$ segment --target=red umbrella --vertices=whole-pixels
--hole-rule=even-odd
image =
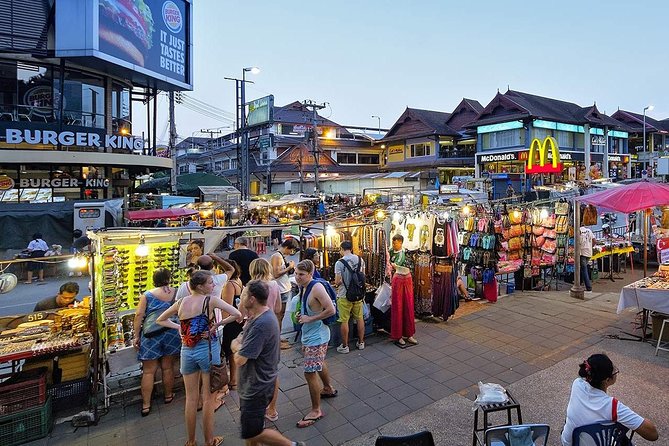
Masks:
[[[634,183],[587,195],[576,198],[576,200],[589,204],[623,213],[629,213],[654,207],[659,206],[669,205],[669,185],[662,183],[658,183],[646,181],[640,181]]]

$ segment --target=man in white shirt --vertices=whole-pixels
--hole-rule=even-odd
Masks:
[[[593,254],[593,248],[595,239],[592,231],[588,227],[580,226],[580,257],[581,279],[585,284],[586,292],[592,292],[592,286],[588,269],[588,264]]]

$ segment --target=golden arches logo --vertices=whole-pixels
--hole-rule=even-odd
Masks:
[[[529,151],[526,169],[526,173],[532,174],[543,173],[558,173],[562,172],[563,167],[560,161],[559,149],[558,144],[555,138],[549,136],[544,139],[543,142],[536,138],[532,140]],[[552,162],[547,165],[549,147],[552,153]],[[535,150],[537,150],[539,155],[539,164],[535,166]]]

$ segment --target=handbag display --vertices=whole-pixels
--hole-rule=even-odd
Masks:
[[[555,205],[555,214],[558,215],[568,215],[569,211],[569,203],[567,202],[557,202]]]
[[[518,210],[514,210],[509,213],[509,219],[511,224],[514,225],[519,224],[522,222],[523,218],[523,213]]]
[[[229,383],[229,378],[226,361],[224,359],[220,360],[220,364],[216,365],[212,363],[213,357],[212,358],[211,337],[207,335],[208,344],[210,367],[210,381],[209,390],[211,394],[220,390]],[[205,299],[203,311],[209,320],[209,302],[210,298],[208,295]]]
[[[518,237],[512,237],[508,242],[508,246],[510,251],[516,251],[521,249],[522,247],[522,243],[520,238]]]
[[[537,236],[540,236],[544,234],[545,227],[536,225],[532,228],[532,233]]]
[[[512,225],[510,229],[510,236],[513,237],[521,236],[524,233],[522,225],[518,224],[514,224],[516,225]]]

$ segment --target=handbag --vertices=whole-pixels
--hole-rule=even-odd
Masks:
[[[560,201],[562,202],[557,202],[555,205],[555,214],[560,215],[568,215],[569,211],[569,204],[568,202],[564,202]]]
[[[152,338],[168,330],[169,328],[158,324],[156,321],[159,315],[163,313],[161,312],[163,311],[157,310],[145,315],[142,325],[142,335],[146,338]],[[175,289],[172,297],[171,302],[173,302],[176,295],[177,290]]]
[[[229,383],[229,378],[226,361],[222,359],[218,365],[212,363],[213,360],[211,344],[211,336],[207,335],[209,355],[210,367],[210,381],[209,390],[211,394],[220,390]],[[205,299],[203,311],[209,320],[209,302],[210,298],[208,295]]]

